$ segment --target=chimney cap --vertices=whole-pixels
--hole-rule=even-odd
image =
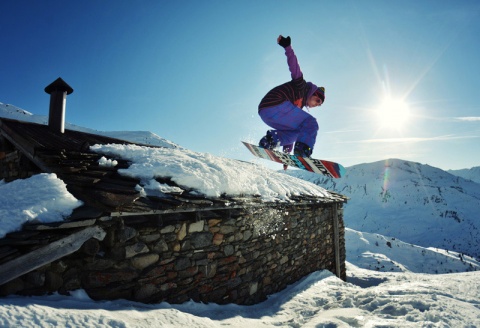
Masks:
[[[73,88],[68,85],[63,79],[59,77],[58,79],[57,79],[45,88],[45,92],[49,94],[50,94],[55,91],[58,91],[67,92],[67,95],[72,93],[73,92]]]

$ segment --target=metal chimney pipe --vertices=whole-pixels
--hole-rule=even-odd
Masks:
[[[48,121],[49,128],[54,132],[59,133],[64,133],[65,119],[66,96],[73,92],[73,88],[70,87],[64,80],[59,77],[59,78],[46,87],[44,91],[50,95],[49,120]]]

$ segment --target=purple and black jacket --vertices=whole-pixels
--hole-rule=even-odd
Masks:
[[[260,111],[265,108],[276,106],[286,101],[290,102],[299,108],[303,108],[306,104],[308,98],[314,93],[317,88],[315,84],[305,81],[296,56],[291,46],[285,47],[285,53],[292,79],[291,81],[278,86],[269,91],[260,102],[258,109]]]

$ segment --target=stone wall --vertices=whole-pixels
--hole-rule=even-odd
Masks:
[[[314,271],[326,269],[345,280],[345,247],[342,204],[330,204],[284,205],[234,209],[128,217],[104,218],[90,221],[107,232],[103,240],[90,239],[76,252],[39,268],[0,286],[0,293],[4,295],[13,293],[31,295],[52,292],[66,293],[82,287],[93,299],[126,299],[149,303],[165,301],[172,303],[181,303],[189,300],[220,303],[254,304],[266,299],[267,295],[274,293]],[[35,239],[46,245],[48,238],[58,239],[81,228],[30,225],[22,232],[9,234],[0,244],[0,257],[4,247],[17,248],[17,256],[22,252],[28,252],[25,248],[29,242],[35,249]],[[335,214],[338,219],[340,272],[336,272],[335,251]],[[21,240],[23,245],[15,245],[15,240]],[[0,258],[0,265],[6,260]],[[8,260],[13,256],[11,251]]]

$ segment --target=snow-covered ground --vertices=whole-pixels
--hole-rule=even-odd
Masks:
[[[480,272],[432,275],[407,272],[394,272],[388,273],[362,269],[348,262],[347,269],[349,282],[344,282],[327,271],[313,273],[279,293],[272,295],[262,303],[250,306],[205,304],[190,302],[179,305],[165,303],[149,305],[122,300],[114,301],[91,301],[84,291],[76,291],[70,296],[57,295],[37,297],[12,296],[0,299],[0,327],[90,327],[265,327],[480,327]]]
[[[13,296],[0,298],[0,327],[243,327],[247,326],[256,327],[480,327],[480,270],[480,264],[477,260],[455,252],[405,243],[394,235],[388,236],[346,228],[347,267],[347,283],[326,271],[315,272],[259,304],[251,306],[204,304],[191,302],[179,305],[165,303],[148,305],[124,300],[110,301],[92,301],[83,290],[74,291],[70,296],[57,295],[33,297]],[[151,182],[153,177],[166,175],[183,187],[191,187],[192,183],[199,192],[213,195],[238,192],[256,193],[267,199],[273,198],[288,201],[288,196],[297,193],[299,185],[307,186],[308,192],[324,194],[326,190],[314,184],[308,184],[287,175],[270,171],[252,164],[244,163],[251,170],[270,175],[263,187],[249,186],[247,190],[237,187],[253,183],[235,170],[217,179],[229,164],[224,159],[183,149],[158,137],[159,142],[169,145],[170,149],[152,153],[144,147],[104,146],[96,148],[114,156],[129,157],[138,167],[133,166],[122,173],[140,176],[143,180],[143,188],[163,188]],[[52,174],[43,174],[27,179],[6,183],[0,182],[0,223],[3,233],[18,229],[25,220],[60,220],[79,204],[67,191],[62,181]],[[8,106],[25,120],[32,114],[13,107],[0,104],[0,116],[9,117],[2,111]],[[403,199],[407,193],[389,195],[388,201]],[[179,157],[182,161],[163,168],[157,162],[168,163]],[[102,165],[115,165],[111,158],[103,158]],[[200,180],[203,175],[215,181],[205,184]],[[468,193],[470,185],[463,185],[462,194]],[[139,136],[144,133],[118,133],[122,135]],[[26,198],[40,200],[31,204]],[[365,202],[370,196],[363,194],[362,198]],[[13,227],[9,225],[12,221],[17,223]],[[174,192],[166,188],[162,192]],[[457,224],[453,218],[450,224]],[[394,181],[390,175],[390,184]],[[15,195],[15,202],[10,201]]]

